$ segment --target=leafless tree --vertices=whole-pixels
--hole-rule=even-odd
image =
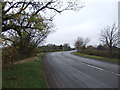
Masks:
[[[102,30],[101,31],[100,37],[101,35],[100,40],[103,44],[104,44],[108,46],[110,51],[109,50],[110,56],[111,56],[113,48],[114,46],[115,48],[118,44],[118,30],[115,24],[115,22],[112,26],[108,26]]]
[[[67,43],[66,42],[63,46],[63,50],[70,50],[70,45]]]
[[[83,39],[82,37],[78,37],[76,41],[75,42],[75,48],[76,48],[78,52],[82,49],[85,49],[85,46],[89,43],[90,39],[89,38]]]

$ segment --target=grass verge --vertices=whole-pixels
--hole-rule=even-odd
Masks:
[[[3,68],[2,72],[3,70],[2,77],[3,75],[2,80],[2,88],[46,88],[48,87],[47,84],[43,71],[42,60],[42,56],[43,58],[44,53],[42,53],[37,56],[38,57],[29,58],[24,61],[19,63],[13,64],[3,67]]]
[[[105,61],[113,63],[120,63],[120,60],[116,59],[112,59],[103,57],[96,56],[84,54],[83,53],[73,52],[72,54],[79,56],[86,57],[84,58],[89,58],[99,60]]]

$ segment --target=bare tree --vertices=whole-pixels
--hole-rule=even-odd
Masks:
[[[70,50],[70,45],[67,43],[66,42],[63,46],[63,50]]]
[[[101,42],[109,47],[109,51],[110,55],[111,56],[113,48],[114,46],[115,48],[118,44],[118,30],[115,24],[115,22],[112,26],[108,26],[102,30],[101,31],[100,37],[101,36],[100,38]]]
[[[83,43],[83,48],[87,47],[86,46],[90,41],[90,39],[88,38],[86,38]]]
[[[78,37],[76,41],[75,42],[75,48],[76,48],[78,52],[82,49],[85,49],[86,45],[89,43],[90,39],[89,38],[83,39],[82,37]]]

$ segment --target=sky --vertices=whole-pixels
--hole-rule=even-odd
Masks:
[[[83,0],[85,3],[85,7],[82,8],[78,11],[77,12],[73,11],[65,11],[60,14],[57,14],[54,19],[53,23],[54,23],[57,29],[47,37],[45,45],[46,44],[54,44],[58,45],[62,44],[67,43],[72,47],[74,47],[75,39],[76,41],[77,37],[89,38],[90,40],[89,44],[87,45],[91,45],[96,46],[100,44],[100,33],[101,29],[105,29],[103,28],[107,26],[112,26],[114,22],[118,25],[118,1],[120,0],[87,0]]]

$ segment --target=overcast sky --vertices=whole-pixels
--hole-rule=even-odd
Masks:
[[[100,43],[99,38],[100,30],[109,25],[109,26],[113,24],[115,22],[117,26],[118,20],[118,2],[119,0],[88,0],[90,1],[86,0],[85,3],[85,7],[79,10],[79,12],[69,11],[62,12],[61,14],[58,14],[55,16],[54,23],[56,26],[57,30],[49,35],[47,39],[45,44],[54,44],[61,45],[59,44],[69,43],[73,48],[75,40],[80,36],[84,38],[90,38],[90,40],[89,44],[92,45],[96,46],[97,45]]]

